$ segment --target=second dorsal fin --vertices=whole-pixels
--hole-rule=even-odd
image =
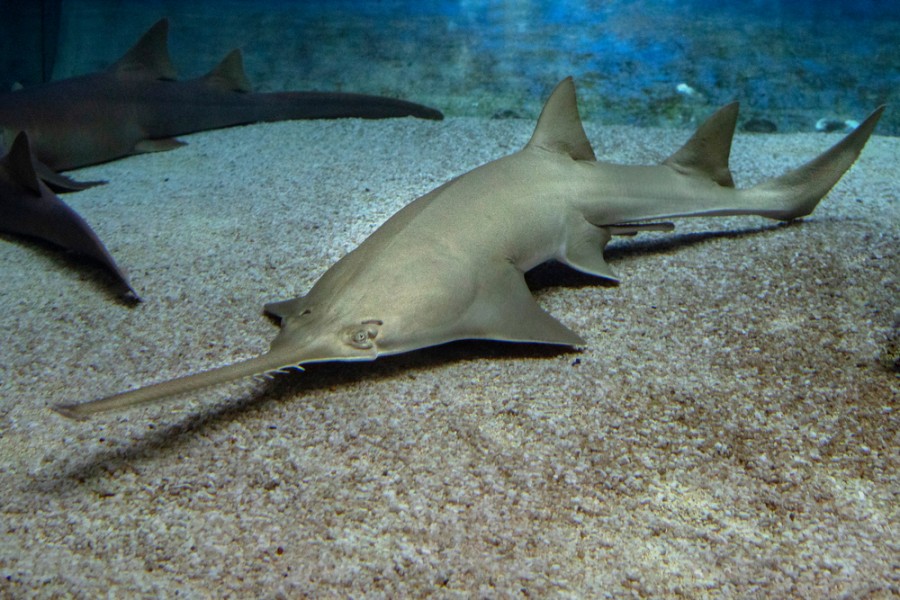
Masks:
[[[211,86],[226,91],[232,91],[244,93],[252,92],[252,87],[245,73],[243,66],[242,54],[239,49],[234,49],[213,69],[203,78],[206,83]]]
[[[729,167],[730,150],[737,118],[739,106],[736,101],[721,108],[702,124],[682,147],[662,163],[682,174],[693,176],[708,178],[725,187],[734,187],[734,183]]]

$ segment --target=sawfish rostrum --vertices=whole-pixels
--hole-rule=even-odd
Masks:
[[[482,339],[578,346],[586,341],[539,307],[525,283],[524,272],[553,258],[580,271],[608,279],[616,279],[602,253],[611,236],[672,227],[661,220],[689,216],[758,215],[787,221],[808,215],[857,158],[881,115],[880,107],[853,132],[817,158],[795,170],[748,189],[736,190],[727,164],[738,110],[736,103],[718,110],[680,149],[658,166],[628,166],[597,162],[577,111],[574,83],[570,77],[559,84],[544,107],[533,136],[524,149],[463,174],[410,203],[382,225],[356,249],[334,264],[303,297],[265,305],[265,310],[280,319],[282,329],[265,355],[85,403],[56,406],[65,416],[80,417],[172,397],[177,394],[246,376],[271,374],[322,361],[364,361],[462,339]]]

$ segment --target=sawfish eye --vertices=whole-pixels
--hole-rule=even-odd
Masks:
[[[384,323],[379,320],[369,320],[361,323],[362,328],[352,328],[349,332],[348,343],[354,347],[360,349],[371,349],[374,345],[373,341],[378,333],[378,327]]]
[[[351,341],[352,345],[362,348],[367,348],[371,347],[369,335],[367,330],[358,330],[353,333],[351,337]]]

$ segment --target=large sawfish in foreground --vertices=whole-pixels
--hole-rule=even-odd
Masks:
[[[544,107],[533,136],[523,150],[465,173],[410,203],[382,225],[356,249],[331,266],[305,296],[265,305],[265,311],[280,319],[281,329],[267,353],[244,361],[87,402],[54,407],[61,414],[76,418],[173,397],[184,392],[248,376],[269,375],[324,361],[364,361],[463,339],[482,339],[583,347],[586,341],[539,307],[525,283],[524,272],[553,258],[589,275],[616,280],[602,253],[613,235],[625,235],[648,229],[671,229],[661,218],[754,215],[788,221],[808,215],[858,157],[884,109],[878,108],[855,130],[823,154],[795,170],[747,189],[735,189],[728,162],[738,108],[736,103],[723,107],[703,124],[684,146],[658,166],[631,166],[597,162],[577,111],[574,83],[570,77],[558,85]]]
[[[164,18],[151,27],[125,55],[104,71],[0,94],[0,156],[12,148],[13,142],[24,131],[31,150],[34,172],[54,191],[76,191],[102,182],[79,183],[57,173],[137,154],[174,149],[184,144],[174,136],[249,123],[284,120],[353,117],[377,119],[410,116],[429,119],[443,119],[443,115],[435,109],[399,99],[350,93],[306,92],[253,93],[244,71],[240,50],[234,50],[206,76],[178,82],[167,48],[168,21]],[[45,211],[47,203],[30,204],[31,193],[19,194],[11,186],[0,190],[0,232],[41,238],[69,250],[94,258],[99,254],[110,255],[93,231],[91,245],[65,243],[71,239],[82,240],[87,223],[57,197],[53,197],[59,210]],[[111,257],[100,262],[109,269],[136,299],[137,295],[121,269],[110,266]]]

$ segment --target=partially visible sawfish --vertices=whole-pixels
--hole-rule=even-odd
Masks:
[[[0,127],[15,134],[24,130],[29,134],[35,157],[50,169],[57,172],[95,164],[135,154],[170,149],[183,145],[174,136],[256,122],[302,119],[325,119],[346,117],[379,118],[411,116],[439,120],[444,116],[435,109],[398,99],[357,94],[318,92],[291,92],[253,93],[243,69],[241,51],[233,49],[217,67],[203,77],[179,82],[167,49],[168,21],[164,18],[152,26],[124,56],[104,71],[0,94]]]
[[[135,300],[140,300],[126,274],[120,269],[111,255],[85,220],[59,198],[42,179],[25,132],[20,132],[12,144],[8,153],[0,159],[0,194],[3,217],[0,221],[0,232],[39,238],[95,260],[108,269],[115,276],[125,292],[130,293]],[[67,180],[54,178],[55,182],[65,184]]]
[[[401,209],[355,249],[332,266],[305,296],[265,305],[265,310],[280,319],[282,328],[265,355],[85,403],[56,406],[56,410],[69,417],[81,417],[167,398],[202,387],[248,376],[271,374],[322,361],[364,361],[462,339],[482,339],[578,346],[586,341],[539,307],[525,283],[524,272],[553,258],[585,273],[616,280],[602,253],[611,236],[672,227],[656,221],[678,217],[752,215],[790,221],[809,214],[858,157],[882,113],[879,107],[854,131],[824,153],[799,168],[748,189],[735,190],[728,162],[738,109],[737,103],[725,106],[703,123],[686,144],[658,166],[633,166],[597,162],[578,115],[573,81],[569,78],[560,83],[544,107],[533,136],[523,150],[477,168],[446,183]]]
[[[10,151],[14,140],[24,131],[30,140],[33,171],[56,191],[75,191],[101,182],[79,183],[57,173],[135,154],[172,149],[184,144],[174,136],[248,123],[298,119],[322,119],[346,117],[379,118],[411,116],[429,119],[444,118],[438,110],[399,99],[357,94],[317,92],[252,93],[242,65],[241,52],[235,49],[206,76],[181,82],[174,81],[175,73],[167,48],[168,22],[165,18],[154,24],[122,58],[104,71],[0,94],[0,154]],[[40,209],[30,213],[20,194],[8,195],[0,190],[0,231],[37,236],[76,252],[86,253],[84,244],[68,245],[70,240],[79,239],[87,224],[70,209],[48,211]],[[104,261],[121,280],[123,276],[93,232],[93,250],[103,249]],[[54,196],[57,209],[66,206]]]

